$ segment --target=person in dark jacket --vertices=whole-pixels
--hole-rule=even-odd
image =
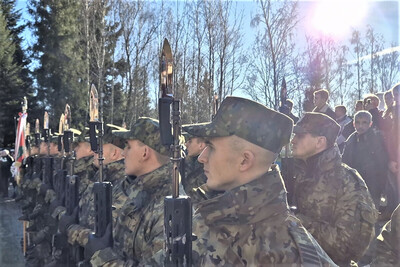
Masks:
[[[326,89],[322,89],[314,92],[314,103],[315,107],[312,112],[316,112],[325,114],[335,120],[336,115],[332,108],[327,104],[329,97],[329,93]]]
[[[365,181],[368,187],[376,207],[380,208],[381,195],[384,194],[385,187],[387,180],[388,155],[386,151],[384,141],[381,133],[372,127],[372,115],[367,111],[360,111],[355,114],[354,125],[356,131],[347,139],[342,158],[343,162],[355,169],[359,172]]]
[[[7,149],[3,149],[5,150],[0,151],[0,197],[8,197],[8,190],[9,180],[12,175],[10,170],[13,160],[13,159],[10,155],[9,151]]]

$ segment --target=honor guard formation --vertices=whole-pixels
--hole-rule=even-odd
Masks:
[[[299,118],[292,114],[293,101],[283,96],[278,112],[252,100],[228,95],[219,105],[216,99],[212,121],[182,126],[181,101],[174,96],[172,88],[173,70],[171,47],[165,39],[161,56],[161,76],[158,118],[141,117],[128,129],[103,121],[103,95],[93,84],[90,91],[90,109],[85,127],[80,128],[73,120],[74,110],[67,104],[60,117],[58,133],[49,128],[50,117],[46,111],[43,118],[36,118],[32,134],[27,117],[27,100],[23,101],[16,141],[15,162],[7,149],[0,151],[1,174],[0,195],[7,197],[10,177],[15,188],[13,197],[22,211],[23,238],[21,244],[26,266],[331,266],[400,266],[399,147],[400,82],[385,94],[386,111],[378,111],[379,97],[370,94],[357,103],[355,116],[349,117],[345,106],[337,106],[333,109],[328,105],[329,91],[322,89],[314,93],[314,109]]]

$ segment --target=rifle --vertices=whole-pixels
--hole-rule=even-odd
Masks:
[[[74,131],[68,127],[71,122],[71,114],[68,106],[69,117],[64,122],[64,127],[63,138],[62,138],[64,150],[69,161],[69,165],[65,179],[60,181],[59,185],[60,189],[64,184],[65,195],[61,202],[65,202],[66,213],[61,218],[59,222],[59,232],[54,236],[53,245],[58,249],[62,250],[62,262],[66,261],[68,265],[72,263],[71,255],[74,251],[72,246],[67,243],[67,233],[68,227],[72,224],[77,224],[79,221],[78,215],[79,189],[79,177],[74,174],[75,153],[72,148],[72,144],[74,139]],[[64,118],[66,117],[64,113]]]
[[[98,242],[97,250],[104,248],[113,246],[113,239],[112,234],[105,239],[105,244],[101,238],[105,235],[108,226],[112,228],[112,184],[109,182],[103,182],[103,141],[104,125],[102,115],[103,97],[100,91],[100,105],[97,91],[95,86],[91,85],[90,111],[89,133],[90,137],[91,150],[98,154],[99,168],[99,181],[94,183],[93,190],[95,206],[95,229],[89,236],[88,244],[91,243]],[[85,249],[85,260],[89,260],[94,252],[87,249]]]
[[[43,158],[43,176],[44,187],[46,190],[50,188],[52,188],[52,169],[53,159],[50,155],[50,145],[51,131],[49,128],[49,118],[48,113],[49,112],[45,111],[44,116],[44,123],[43,134],[44,140],[47,144],[47,156]]]
[[[33,162],[33,173],[32,177],[33,179],[37,177],[40,178],[41,165],[41,161],[37,154],[34,159]],[[35,145],[39,148],[40,146],[41,138],[39,122],[39,119],[36,119],[35,122],[35,132],[34,139]]]
[[[172,183],[172,196],[165,197],[164,202],[164,228],[166,239],[166,257],[164,263],[167,266],[191,266],[192,250],[192,206],[190,196],[179,196],[179,175],[180,165],[182,161],[182,149],[179,140],[181,133],[180,101],[173,98],[173,61],[171,48],[167,39],[164,39],[163,47],[160,60],[160,90],[161,96],[159,100],[159,120],[161,140],[162,144],[170,147],[172,151],[173,172]],[[172,116],[172,128],[173,132],[171,134],[171,114]],[[172,115],[171,112],[171,103],[172,105]]]

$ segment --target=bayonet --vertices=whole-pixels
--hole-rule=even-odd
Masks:
[[[182,148],[180,142],[181,128],[180,105],[180,100],[174,99],[173,92],[173,58],[171,48],[167,39],[165,39],[160,57],[160,85],[159,114],[160,132],[162,144],[170,146],[172,153],[173,170],[172,175],[172,196],[167,196],[164,200],[164,228],[166,239],[166,252],[165,265],[170,266],[191,266],[192,242],[192,207],[190,198],[186,196],[179,196],[180,165],[182,161]],[[171,114],[171,103],[172,105],[172,117]],[[172,118],[172,128],[171,125],[171,116]]]
[[[39,119],[36,119],[35,122],[35,144],[38,148],[40,144],[41,133],[40,135],[40,132]]]
[[[103,95],[100,90],[100,103],[99,101],[98,94],[95,86],[91,85],[90,102],[90,118],[89,127],[90,141],[92,150],[98,154],[99,170],[99,181],[94,183],[93,189],[96,215],[95,216],[95,229],[89,236],[89,242],[93,242],[105,247],[113,247],[113,241],[112,234],[106,237],[105,243],[100,242],[100,238],[104,237],[108,226],[112,228],[112,184],[109,182],[103,182],[103,126]],[[93,251],[85,250],[85,259],[88,260],[91,258]]]

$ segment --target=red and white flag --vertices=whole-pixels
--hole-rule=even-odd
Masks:
[[[16,133],[15,148],[15,152],[14,156],[15,162],[15,170],[16,174],[15,178],[19,177],[19,170],[23,160],[26,156],[25,136],[25,132],[28,114],[25,111],[24,113],[20,112],[19,115],[18,125]]]

